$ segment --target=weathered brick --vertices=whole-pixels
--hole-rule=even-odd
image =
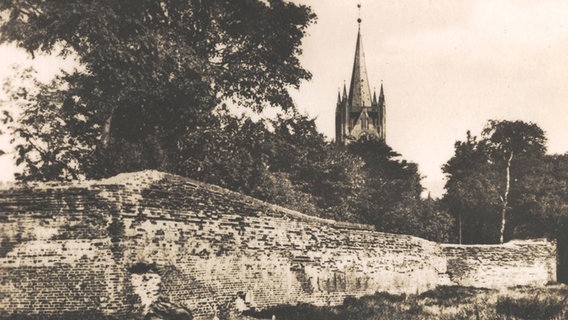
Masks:
[[[184,178],[152,171],[136,173],[123,174],[105,180],[74,183],[37,183],[0,190],[0,234],[3,238],[0,250],[0,314],[26,314],[49,315],[96,310],[93,316],[112,315],[133,318],[144,311],[159,295],[192,309],[197,319],[211,319],[215,309],[234,307],[238,295],[245,295],[249,306],[261,308],[278,304],[303,302],[324,305],[341,303],[345,297],[371,294],[377,291],[416,292],[444,284],[500,287],[521,284],[540,285],[555,279],[556,244],[543,240],[508,243],[502,246],[470,246],[442,245],[411,236],[376,232],[371,226],[332,221],[305,215],[223,189]],[[138,273],[131,273],[138,266]]]

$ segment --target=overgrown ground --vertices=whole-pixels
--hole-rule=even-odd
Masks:
[[[568,319],[568,285],[551,285],[543,288],[519,287],[500,291],[495,290],[459,287],[442,287],[417,295],[394,295],[383,292],[357,299],[349,298],[344,301],[343,305],[334,307],[320,307],[304,304],[294,306],[286,305],[276,307],[260,312],[249,312],[248,316],[258,319],[271,319],[273,315],[279,320],[302,320],[306,319],[315,320],[388,320],[425,319],[429,320],[502,319],[512,320],[523,319]]]

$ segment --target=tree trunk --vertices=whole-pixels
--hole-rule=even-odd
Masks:
[[[458,215],[459,232],[459,244],[463,244],[462,235],[462,212],[460,211]]]
[[[500,231],[500,244],[504,244],[504,235],[506,223],[506,211],[508,203],[508,198],[510,186],[510,170],[511,162],[513,158],[513,153],[511,150],[511,152],[508,159],[507,158],[506,173],[506,182],[504,195],[502,199],[502,221]]]
[[[111,112],[110,116],[105,120],[105,123],[103,127],[102,137],[101,139],[103,148],[104,147],[106,147],[110,145],[111,137],[111,128],[114,115],[118,107],[114,107]]]
[[[557,236],[557,255],[558,259],[557,270],[557,281],[568,285],[568,235],[562,232]]]

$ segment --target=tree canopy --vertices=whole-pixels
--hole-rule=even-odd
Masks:
[[[301,52],[300,45],[307,27],[316,17],[307,7],[280,0],[229,0],[221,1],[188,0],[63,1],[13,1],[1,2],[0,10],[8,13],[0,28],[2,42],[14,42],[32,54],[38,51],[76,55],[85,70],[84,75],[92,80],[94,85],[117,105],[126,104],[150,105],[152,99],[170,98],[170,103],[195,103],[192,108],[211,108],[217,99],[240,97],[250,106],[261,110],[265,102],[287,108],[292,106],[286,86],[298,86],[301,80],[310,78],[310,74],[299,65],[298,56]]]
[[[362,179],[360,186],[351,198],[350,207],[363,222],[375,225],[379,231],[410,234],[441,242],[448,242],[453,238],[451,230],[453,223],[452,219],[440,205],[437,201],[429,199],[424,200],[419,197],[423,189],[420,182],[421,177],[416,164],[405,160],[383,141],[363,139],[352,143],[346,147],[349,152],[361,158],[362,162],[361,175]]]
[[[133,151],[132,156],[143,154],[154,161],[139,158],[138,168],[157,166],[164,156],[175,157],[178,139],[197,126],[200,118],[224,101],[232,101],[259,112],[267,106],[277,106],[286,109],[294,108],[287,90],[312,76],[299,63],[300,45],[307,26],[316,19],[308,7],[281,0],[246,0],[206,1],[200,0],[138,1],[1,1],[0,43],[13,42],[33,55],[38,52],[75,56],[81,66],[77,71],[63,76],[32,99],[25,97],[29,110],[40,105],[51,108],[51,116],[66,126],[68,139],[81,139],[86,125],[96,140],[83,141],[86,145],[85,151],[65,160],[72,150],[60,144],[51,157],[62,163],[72,163],[79,159],[93,159],[104,154],[104,147],[121,142],[123,150]],[[44,122],[44,117],[29,112],[19,132],[25,135],[20,141],[24,154],[41,152],[42,146],[31,143],[27,129]],[[31,179],[53,178],[51,174],[34,178],[37,171],[31,167],[24,173]],[[98,176],[97,170],[83,166],[86,176]],[[60,174],[60,178],[71,178],[78,173]],[[69,125],[69,116],[76,119],[76,125]],[[54,142],[45,137],[40,139],[46,144]],[[88,162],[95,164],[102,161],[96,159]]]
[[[536,124],[519,121],[496,121],[492,120],[487,123],[479,141],[468,132],[466,141],[458,141],[455,145],[455,155],[443,166],[443,170],[448,176],[444,200],[450,211],[457,217],[459,234],[463,236],[462,241],[466,243],[489,243],[502,242],[513,237],[524,237],[529,235],[526,228],[526,219],[536,212],[525,205],[520,205],[530,199],[534,199],[533,193],[542,192],[534,188],[536,183],[529,181],[539,180],[537,171],[544,172],[542,166],[549,161],[545,156],[546,144],[546,135]],[[531,234],[545,235],[543,231]]]
[[[506,227],[511,178],[511,167],[514,159],[519,156],[538,157],[544,155],[546,148],[546,138],[542,129],[532,123],[526,123],[522,121],[500,121],[490,120],[482,133],[485,138],[486,143],[492,157],[497,164],[502,163],[505,173],[503,188],[500,196],[501,204],[501,214],[500,243],[504,243],[504,235]]]
[[[457,225],[457,239],[459,243],[494,243],[498,240],[495,237],[498,224],[495,213],[498,209],[499,203],[499,198],[497,174],[492,166],[486,145],[483,140],[479,141],[468,131],[465,141],[457,141],[454,146],[455,154],[442,168],[443,172],[447,174],[448,178],[445,186],[446,192],[443,201],[448,208],[450,213],[454,215]]]

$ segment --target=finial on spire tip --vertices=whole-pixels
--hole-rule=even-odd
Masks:
[[[357,4],[358,12],[358,17],[357,22],[360,24],[362,22],[361,15],[361,4],[359,3]]]

